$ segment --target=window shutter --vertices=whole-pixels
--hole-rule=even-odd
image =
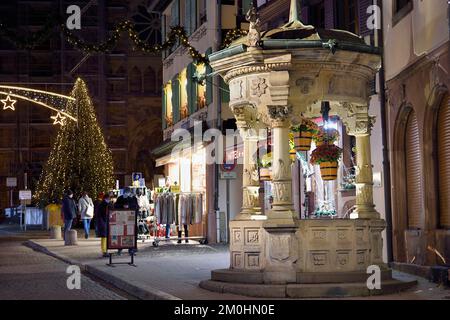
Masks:
[[[213,76],[210,75],[213,71],[210,65],[208,64],[207,64],[205,70],[206,68],[206,103],[208,107],[213,101]],[[206,55],[209,56],[212,52],[212,48],[210,48],[206,51]]]
[[[408,225],[409,229],[423,229],[424,225],[424,214],[422,188],[422,168],[419,132],[417,119],[414,111],[411,111],[410,115],[409,115],[406,127],[405,146],[406,170],[406,174],[408,221]]]
[[[172,27],[177,26],[180,24],[180,15],[179,4],[179,0],[174,0],[171,9],[171,22],[170,26]],[[173,47],[172,46],[172,50],[174,50],[178,47],[179,43],[179,40],[177,39]]]
[[[220,78],[221,96],[222,102],[227,103],[229,103],[230,99],[230,96],[229,87],[225,82],[222,77],[218,77]]]
[[[191,16],[191,2],[194,0],[185,0],[185,7],[184,26],[187,34],[189,37],[192,33]]]
[[[448,94],[444,99],[441,105],[438,117],[438,139],[439,183],[440,220],[440,227],[450,229],[450,155],[450,99]]]
[[[162,126],[163,130],[166,129],[167,126],[166,121],[166,99],[167,97],[165,88],[163,88],[162,93]]]
[[[192,63],[188,65],[187,70],[187,85],[188,103],[189,113],[192,114],[197,110],[197,85],[196,81],[195,83],[193,78],[196,69],[194,63]]]
[[[179,113],[180,107],[180,87],[178,75],[176,75],[172,80],[172,100],[173,120],[173,124],[175,124],[179,121],[180,117],[179,119],[180,111]]]

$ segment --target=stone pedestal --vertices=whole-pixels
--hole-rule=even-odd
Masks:
[[[68,246],[73,246],[78,245],[77,238],[77,231],[75,230],[69,230],[69,231],[65,233],[65,245]]]
[[[52,226],[50,230],[50,239],[56,239],[60,240],[62,238],[61,227],[62,226]]]

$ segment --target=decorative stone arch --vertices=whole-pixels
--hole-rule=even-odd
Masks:
[[[425,208],[426,226],[428,230],[434,230],[439,228],[439,178],[438,153],[437,128],[439,111],[444,97],[449,94],[448,88],[444,85],[437,84],[433,89],[428,99],[426,107],[423,130],[423,160],[424,186]]]
[[[394,125],[392,155],[391,154],[392,164],[392,186],[395,192],[392,203],[393,209],[392,229],[394,257],[395,261],[406,262],[406,254],[405,231],[408,230],[408,223],[406,181],[405,177],[406,173],[405,163],[406,159],[405,154],[405,147],[404,143],[405,139],[407,121],[409,117],[414,110],[411,104],[405,102],[400,108]]]

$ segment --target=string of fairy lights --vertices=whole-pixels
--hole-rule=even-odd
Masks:
[[[141,51],[145,53],[159,53],[175,46],[177,42],[186,48],[188,53],[195,62],[199,64],[209,64],[208,57],[204,54],[200,53],[191,43],[184,27],[180,25],[170,27],[170,30],[164,42],[160,44],[156,44],[152,45],[141,39],[134,23],[128,20],[125,20],[116,24],[108,38],[102,42],[98,43],[90,43],[81,38],[73,31],[68,29],[62,21],[60,17],[53,15],[48,20],[42,28],[27,37],[18,37],[17,31],[9,29],[5,24],[0,21],[0,36],[12,43],[19,49],[25,49],[29,50],[33,49],[44,41],[58,27],[68,43],[77,49],[85,53],[98,53],[111,52],[125,33],[133,43],[133,49]],[[226,48],[235,40],[246,35],[249,31],[238,29],[228,30],[224,38],[222,48]]]

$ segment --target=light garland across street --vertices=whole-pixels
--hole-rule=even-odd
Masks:
[[[6,98],[0,100],[3,104],[3,110],[10,110],[15,111],[15,103],[18,102],[14,98],[28,101],[45,107],[57,113],[56,116],[50,117],[54,120],[54,124],[58,124],[63,125],[66,119],[69,119],[76,122],[77,118],[64,110],[68,101],[76,101],[73,97],[47,91],[38,90],[30,88],[20,87],[14,86],[0,85],[0,95],[5,95]]]

